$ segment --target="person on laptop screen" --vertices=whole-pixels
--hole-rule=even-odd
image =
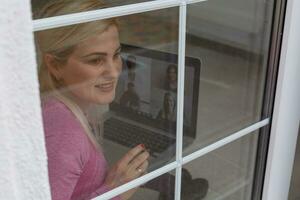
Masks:
[[[176,120],[176,103],[174,98],[169,91],[164,94],[163,103],[162,107],[157,116],[157,119],[162,120],[173,122],[177,121]]]
[[[106,105],[113,101],[115,94],[115,90],[122,66],[120,54],[121,46],[119,41],[118,24],[116,19],[107,19],[96,21],[36,32],[37,45],[40,51],[39,58],[39,76],[42,104],[42,111],[48,159],[48,166],[52,200],[91,199],[140,176],[147,170],[149,153],[145,149],[143,143],[133,148],[113,166],[109,169],[101,148],[95,137],[98,130],[94,124],[97,120],[91,118],[88,112],[98,105]],[[99,9],[106,7],[100,0],[84,0],[80,1],[64,0],[50,1],[41,11],[40,18],[57,15]],[[114,198],[125,200],[130,198],[137,189],[133,189]]]
[[[165,85],[165,89],[173,92],[177,92],[177,66],[174,64],[170,64],[167,68],[166,72]]]
[[[140,98],[136,92],[134,83],[130,82],[127,85],[127,89],[123,94],[120,99],[120,105],[130,108],[134,110],[138,111],[140,107]]]

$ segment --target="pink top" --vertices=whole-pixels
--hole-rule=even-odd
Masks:
[[[108,191],[110,189],[103,184],[107,173],[107,163],[102,152],[97,151],[85,133],[83,128],[73,113],[61,102],[53,98],[43,101],[42,110],[46,140],[46,144],[48,159],[48,167],[52,199],[55,200],[82,200],[91,199],[100,195]],[[113,200],[118,200],[122,198],[116,196]]]

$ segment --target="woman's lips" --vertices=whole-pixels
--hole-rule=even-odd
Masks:
[[[106,82],[108,83],[103,83],[96,85],[94,86],[99,89],[103,92],[111,92],[114,88],[114,82]]]

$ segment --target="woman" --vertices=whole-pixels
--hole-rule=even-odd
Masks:
[[[39,78],[41,89],[43,119],[46,138],[46,144],[48,159],[48,167],[52,199],[56,200],[81,199],[91,199],[140,176],[147,170],[149,153],[145,149],[143,144],[139,145],[132,149],[109,170],[103,153],[95,137],[99,133],[95,123],[99,120],[90,118],[89,110],[93,110],[95,105],[104,105],[109,103],[114,99],[115,90],[122,66],[120,55],[121,49],[119,39],[117,23],[115,19],[108,19],[37,32],[36,35],[37,45],[40,51],[39,58]],[[58,0],[47,4],[41,11],[40,18],[70,13],[99,9],[105,6],[98,0],[83,0],[79,1],[67,0]],[[125,200],[130,198],[136,189],[133,189],[113,199],[120,199]]]
[[[166,72],[165,85],[165,89],[173,92],[177,92],[177,66],[174,64],[170,64],[167,68]]]
[[[164,95],[163,103],[162,108],[159,112],[157,116],[157,119],[164,120],[171,122],[177,121],[176,120],[176,106],[175,101],[171,94],[172,93],[166,92]]]

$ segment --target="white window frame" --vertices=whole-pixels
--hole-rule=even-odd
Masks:
[[[101,19],[157,10],[172,7],[178,7],[180,11],[179,20],[179,38],[178,63],[179,69],[178,92],[177,138],[176,161],[110,191],[96,198],[98,200],[109,199],[157,177],[162,174],[176,169],[175,199],[180,200],[181,178],[181,171],[182,165],[187,163],[225,145],[253,132],[269,124],[270,118],[262,120],[232,134],[210,145],[184,157],[182,155],[182,144],[183,106],[185,43],[186,10],[188,4],[203,2],[205,0],[160,0],[122,6],[93,11],[72,14],[36,20],[31,19],[30,1],[4,0],[1,6],[10,14],[14,12],[23,12],[20,21],[24,22],[25,27],[15,30],[15,38],[19,39],[21,32],[29,43],[24,45],[29,54],[27,59],[31,61],[20,68],[9,70],[4,74],[10,76],[16,75],[21,76],[32,73],[24,82],[19,83],[0,77],[0,94],[9,97],[0,100],[1,104],[8,107],[0,112],[0,130],[4,130],[4,134],[0,133],[0,162],[8,162],[10,169],[5,169],[0,165],[0,173],[6,175],[4,182],[0,181],[0,197],[4,194],[5,199],[51,199],[48,179],[45,144],[38,91],[33,35],[33,31],[44,30],[52,28]],[[290,168],[294,151],[295,134],[288,135],[289,132],[293,133],[295,124],[299,118],[299,112],[294,108],[299,108],[300,97],[295,85],[300,85],[299,81],[288,77],[299,72],[300,61],[295,52],[300,52],[300,44],[295,42],[300,32],[298,23],[300,16],[295,9],[300,7],[300,2],[296,0],[289,0],[287,7],[288,15],[286,22],[285,37],[283,41],[282,61],[280,65],[277,94],[273,121],[270,150],[270,154],[268,158],[268,164],[263,200],[281,200],[286,199],[286,188],[289,184],[287,177],[284,183],[279,185],[285,189],[278,189],[277,181],[284,176],[290,176],[291,172]],[[17,91],[25,84],[29,86],[29,90],[24,90],[22,95],[11,96],[11,92],[4,88],[9,83],[11,88]],[[23,155],[28,159],[26,163],[31,163],[24,171],[24,166],[18,163],[20,158],[22,162]],[[23,135],[22,139],[28,142],[26,147],[32,147],[28,149],[20,148],[24,143],[19,141],[18,135]],[[291,146],[291,152],[280,152],[282,144]],[[26,118],[25,122],[20,122],[20,118],[24,116],[23,112],[32,114],[34,110],[33,115]],[[280,167],[273,166],[277,164],[283,167],[288,166],[289,170],[277,172]],[[36,175],[28,168],[36,163],[35,172],[40,172]],[[288,154],[287,164],[278,162]],[[4,18],[14,21],[13,15],[8,15]],[[283,190],[282,198],[274,198]],[[16,48],[16,52],[23,52],[22,48]],[[287,132],[282,133],[282,127],[286,128]],[[9,62],[17,62],[13,59],[8,58]],[[0,47],[0,53],[6,50]],[[24,96],[26,96],[27,103],[24,103]],[[286,101],[293,96],[293,101]],[[13,124],[21,123],[21,127]],[[6,123],[12,121],[12,126]],[[24,104],[26,107],[17,107]],[[286,117],[294,119],[289,121]],[[15,111],[12,116],[10,111]],[[33,176],[38,178],[38,183]],[[10,103],[13,98],[14,104]],[[281,118],[283,122],[279,123]]]
[[[292,172],[297,140],[300,118],[300,58],[299,54],[300,50],[300,42],[299,38],[300,34],[300,11],[299,13],[300,4],[300,0],[288,0],[287,3],[285,21],[280,59],[279,70],[273,114],[271,133],[265,178],[263,193],[263,200],[287,200],[288,198]]]
[[[176,154],[176,161],[173,162],[161,168],[147,174],[146,175],[134,180],[97,197],[96,200],[103,200],[110,199],[133,188],[141,185],[163,174],[171,171],[175,169],[176,171],[175,192],[175,199],[180,200],[181,184],[181,170],[183,165],[210,152],[246,135],[252,133],[260,128],[269,124],[269,118],[265,119],[237,132],[189,155],[182,157],[183,120],[184,91],[185,53],[186,19],[187,4],[204,2],[205,0],[192,1],[178,0],[162,0],[160,1],[153,1],[128,5],[92,11],[85,12],[53,17],[45,19],[39,19],[34,21],[34,30],[37,31],[60,27],[80,23],[82,23],[114,17],[119,17],[134,14],[174,7],[179,7],[179,35],[178,42],[179,46],[178,51],[178,64],[179,68],[178,72],[177,115],[177,131],[176,135],[177,139]]]

